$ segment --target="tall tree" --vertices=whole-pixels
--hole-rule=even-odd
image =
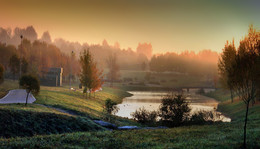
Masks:
[[[20,66],[20,61],[17,55],[15,54],[12,56],[11,57],[9,61],[9,66],[11,71],[13,75],[13,80],[15,80],[15,77],[18,72],[19,72]]]
[[[19,81],[19,84],[22,88],[26,89],[27,94],[26,99],[26,101],[25,105],[27,105],[28,99],[28,97],[30,93],[37,94],[38,94],[40,90],[40,86],[39,82],[37,78],[31,75],[25,75],[21,77]]]
[[[243,39],[240,43],[235,59],[232,65],[231,73],[229,73],[228,78],[231,78],[235,90],[240,99],[243,100],[246,106],[246,111],[244,125],[244,148],[246,148],[246,132],[248,116],[249,106],[251,102],[253,104],[256,98],[257,86],[257,75],[259,67],[257,63],[257,58],[258,60],[259,55],[256,42],[257,44],[259,41],[259,33],[257,33],[253,27],[254,26],[250,26],[248,36]]]
[[[81,70],[79,77],[80,77],[80,81],[82,85],[84,88],[84,89],[83,93],[87,93],[87,91],[90,87],[91,81],[91,71],[90,66],[91,56],[89,50],[84,50],[83,53],[80,54],[80,58]]]
[[[0,84],[3,83],[4,79],[4,67],[1,63],[0,65]]]
[[[21,68],[22,74],[26,74],[28,72],[28,68],[29,64],[25,58],[22,58],[21,64]]]
[[[224,87],[229,89],[230,91],[231,98],[231,102],[233,102],[233,98],[234,88],[233,84],[232,77],[227,77],[231,75],[232,65],[233,61],[235,60],[236,54],[236,49],[234,45],[234,39],[232,43],[227,42],[224,49],[223,48],[223,52],[220,57],[218,65],[219,71],[221,82]]]
[[[114,81],[116,81],[119,77],[120,76],[119,73],[119,65],[117,63],[117,58],[116,54],[113,54],[109,56],[107,60],[107,65],[109,69],[109,71],[107,75],[108,79],[109,79],[111,84],[109,85],[113,86]]]
[[[97,68],[97,64],[94,62],[92,65],[92,77],[94,81],[93,80],[92,89],[91,91],[94,93],[94,99],[95,97],[95,92],[101,88],[103,84],[103,72],[101,71]]]
[[[80,57],[81,71],[80,75],[79,75],[81,83],[84,87],[84,90],[86,93],[88,89],[89,93],[89,97],[91,97],[91,92],[92,92],[96,91],[100,86],[101,88],[102,83],[101,78],[102,80],[102,72],[97,69],[96,64],[93,59],[91,54],[90,54],[89,50],[84,50],[83,53],[81,53]]]

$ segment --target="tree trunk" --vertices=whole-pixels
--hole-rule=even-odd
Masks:
[[[233,91],[234,90],[230,89],[231,99],[231,103],[233,103]]]
[[[244,144],[243,145],[245,149],[246,147],[246,132],[247,120],[249,107],[249,101],[247,104],[246,114],[245,118],[244,131]]]
[[[27,92],[27,94],[25,106],[27,105],[28,101],[28,97],[30,93],[30,92],[31,91]]]

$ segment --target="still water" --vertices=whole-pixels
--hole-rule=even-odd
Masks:
[[[124,98],[122,103],[117,105],[119,109],[116,115],[119,116],[123,117],[132,118],[131,114],[140,108],[143,107],[149,111],[158,110],[161,103],[161,101],[162,97],[168,94],[168,92],[160,92],[140,91],[129,91],[129,93],[133,94],[133,96]],[[206,111],[211,111],[215,114],[218,115],[215,120],[220,120],[226,122],[230,122],[231,120],[230,118],[226,117],[216,110],[218,105],[218,101],[215,100],[215,99],[200,95],[196,94],[196,90],[190,90],[189,93],[185,92],[184,93],[191,109],[191,113],[193,113],[201,110]],[[210,91],[211,90],[206,90],[206,92]]]

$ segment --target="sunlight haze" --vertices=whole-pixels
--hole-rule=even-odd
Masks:
[[[100,44],[105,38],[111,46],[116,42],[119,42],[121,47],[126,49],[129,47],[135,50],[139,42],[146,42],[152,44],[154,53],[163,53],[168,51],[180,52],[186,50],[192,50],[196,52],[205,49],[210,49],[221,53],[225,41],[235,39],[235,45],[237,46],[242,37],[246,35],[249,24],[253,24],[258,29],[260,25],[259,13],[260,15],[259,1],[250,1],[246,3],[242,1],[191,1],[193,0],[183,2],[147,0],[141,1],[134,0],[130,1],[123,0],[123,1],[116,0],[108,1],[104,0],[94,1],[90,1],[78,0],[74,1],[66,0],[60,1],[46,0],[42,1],[36,0],[1,0],[0,10],[1,26],[5,28],[25,27],[30,25],[34,26],[39,36],[45,31],[49,31],[52,39],[59,38],[63,38],[70,41],[77,41],[81,43],[96,44]]]

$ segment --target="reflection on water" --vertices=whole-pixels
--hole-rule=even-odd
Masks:
[[[131,113],[135,112],[139,108],[143,107],[148,110],[152,111],[154,110],[158,110],[161,103],[161,101],[162,97],[168,94],[168,92],[152,92],[146,91],[148,92],[139,91],[135,91],[133,92],[129,92],[134,95],[133,96],[124,98],[122,103],[117,105],[119,109],[119,111],[115,114],[118,116],[132,118]],[[213,111],[216,115],[220,115],[219,116],[216,120],[221,120],[225,122],[230,122],[231,120],[230,118],[226,117],[219,112],[216,111],[218,103],[215,99],[195,94],[196,90],[190,90],[189,93],[184,93],[188,102],[190,103],[191,113],[192,113],[203,110],[206,111]]]

